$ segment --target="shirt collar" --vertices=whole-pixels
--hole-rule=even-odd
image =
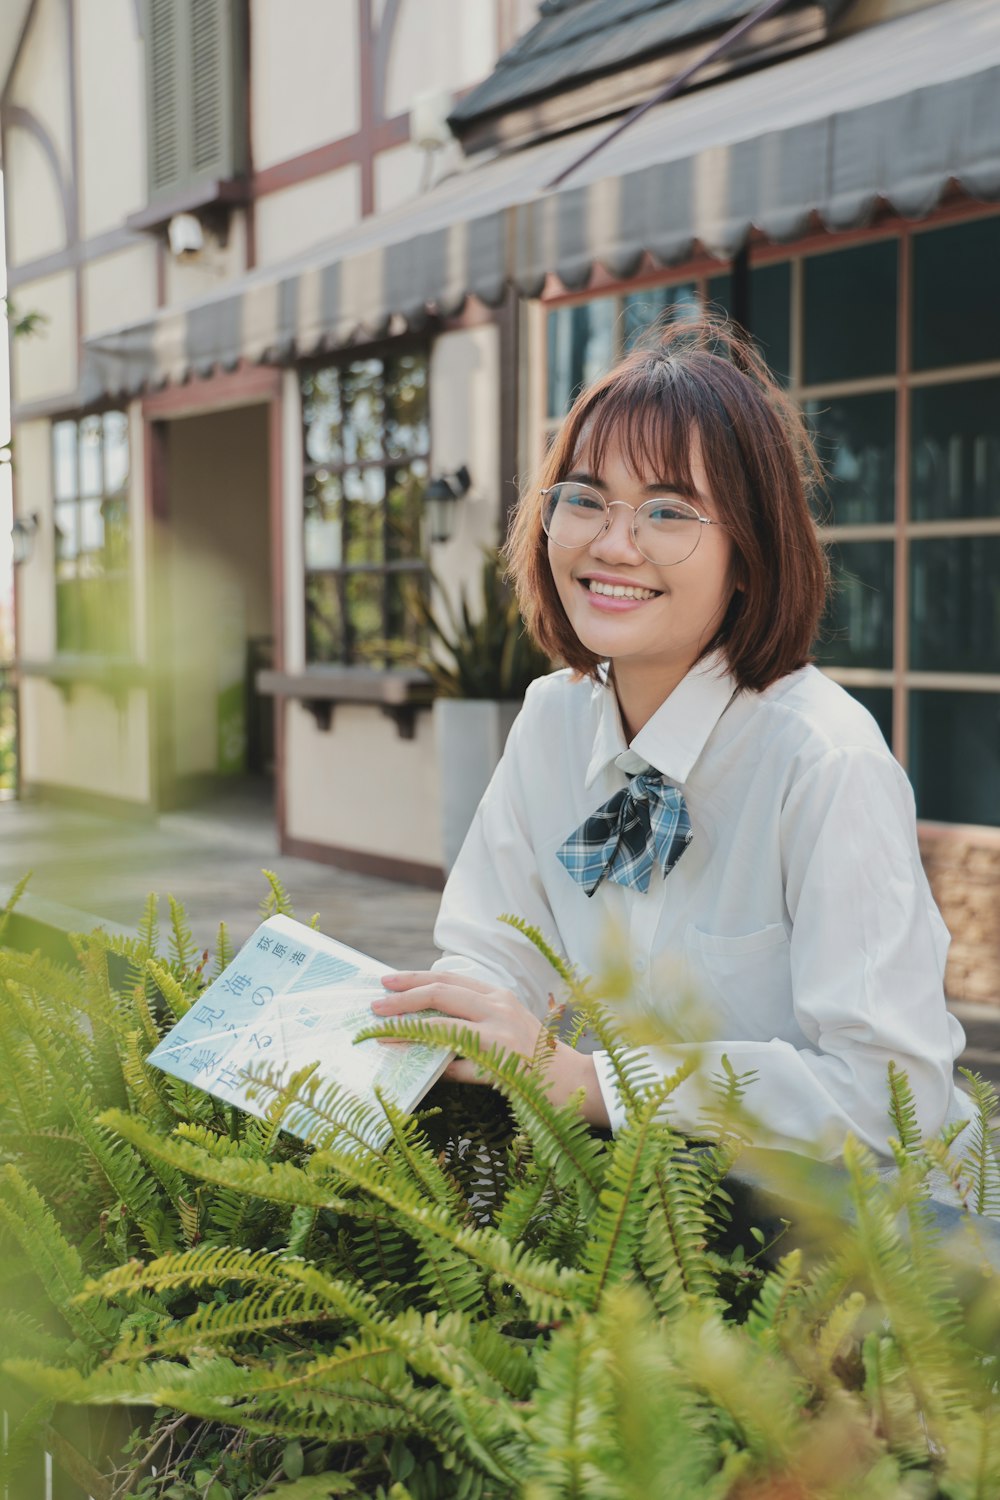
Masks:
[[[584,783],[588,790],[608,765],[614,762],[629,775],[652,766],[678,785],[685,782],[712,732],[738,688],[726,664],[723,652],[719,649],[694,665],[630,744],[626,743],[620,712],[613,688],[604,682],[593,686],[599,698],[599,716],[592,754]]]

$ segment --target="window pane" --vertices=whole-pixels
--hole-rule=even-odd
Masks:
[[[77,451],[77,427],[75,422],[62,422],[54,425],[53,436],[54,495],[56,499],[72,499],[78,492]]]
[[[80,424],[80,476],[81,494],[88,496],[100,496],[103,490],[103,465],[101,435],[102,424],[101,417],[86,417]]]
[[[891,542],[845,542],[830,548],[833,589],[816,648],[816,659],[824,665],[888,668],[892,666],[893,616],[893,546]]]
[[[874,718],[887,744],[891,747],[892,739],[892,690],[888,688],[867,688],[851,687],[848,691]]]
[[[977,537],[918,539],[911,543],[911,616],[910,665],[914,670],[1000,672],[1000,537]]]
[[[362,470],[348,468],[343,475],[344,497],[345,560],[347,564],[382,561],[384,557],[384,518],[382,502],[385,495],[385,475],[381,469],[371,468]]]
[[[789,261],[751,268],[749,322],[754,341],[776,376],[784,384],[788,383],[790,368],[791,269]],[[707,305],[717,311],[731,312],[732,306],[732,275],[727,272],[709,278],[706,285]]]
[[[306,606],[306,646],[307,660],[311,662],[331,662],[344,660],[345,644],[337,578],[329,575],[311,575],[306,578],[305,596]]]
[[[125,498],[105,500],[102,504],[102,512],[104,543],[104,565],[108,571],[120,571],[128,569],[129,557],[128,505]]]
[[[894,516],[895,464],[895,393],[883,393],[808,402],[805,409],[826,474],[826,505],[820,509],[820,519],[827,524],[849,524],[891,522]]]
[[[109,412],[104,415],[103,424],[104,471],[105,493],[113,494],[124,488],[127,481],[129,468],[128,429],[126,414],[120,412]]]
[[[307,459],[315,463],[339,463],[343,461],[339,372],[335,367],[303,373],[301,381],[303,420],[305,431],[305,448]]]
[[[56,504],[54,510],[54,518],[56,553],[57,563],[73,563],[79,552],[78,505],[74,502]]]
[[[82,645],[80,622],[80,590],[83,583],[74,576],[57,580],[55,593],[56,615],[56,631],[57,649],[61,652],[80,652]]]
[[[427,471],[425,463],[416,463],[411,466],[388,471],[389,488],[386,496],[385,547],[387,560],[401,560],[420,557],[422,549],[421,538],[424,505],[423,501]]]
[[[911,396],[911,515],[916,520],[1000,515],[1000,378],[914,389]]]
[[[1000,215],[976,222],[913,235],[913,296],[911,320],[914,368],[919,370],[1000,358],[1000,299],[996,294],[996,276],[1000,258]]]
[[[608,368],[614,360],[616,344],[617,301],[613,298],[604,298],[587,303],[557,309],[549,314],[547,327],[548,367],[548,416],[562,416],[569,408],[580,389]]]
[[[696,282],[685,282],[673,286],[652,288],[626,295],[623,304],[623,327],[625,348],[630,349],[669,311],[674,319],[680,321],[687,317],[698,317],[700,307]]]
[[[414,606],[415,597],[419,591],[426,588],[426,575],[414,572],[390,574],[386,576],[386,622],[388,638],[398,641],[405,641],[415,645],[421,640],[422,630],[419,617]]]
[[[897,241],[890,240],[843,251],[823,253],[807,257],[804,262],[804,378],[807,385],[894,373],[896,367]]]
[[[104,526],[100,499],[88,499],[81,502],[79,507],[80,519],[80,551],[84,554],[99,554],[103,548],[104,540]]]
[[[990,825],[1000,825],[1000,709],[1000,694],[916,691],[910,693],[910,743],[909,768],[915,791],[918,815],[927,820]]]
[[[383,365],[380,359],[354,360],[340,371],[341,398],[343,409],[343,438],[344,460],[349,464],[381,459],[383,451],[382,440],[384,421],[383,386]]]
[[[385,451],[390,457],[406,457],[427,453],[429,446],[427,398],[427,362],[423,355],[411,354],[401,356],[386,365],[385,398]]]
[[[345,578],[347,657],[349,661],[380,665],[385,661],[384,643],[387,638],[383,607],[385,575],[378,573],[354,573]]]
[[[338,567],[342,561],[342,520],[341,516],[342,488],[339,478],[330,475],[327,470],[322,469],[306,479],[304,502],[304,535],[305,565],[308,570]]]

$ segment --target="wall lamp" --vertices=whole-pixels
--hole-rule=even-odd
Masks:
[[[18,566],[29,561],[33,551],[35,537],[39,527],[39,515],[34,511],[31,515],[18,517],[13,523],[11,533],[13,564]]]
[[[471,477],[467,466],[463,464],[455,471],[433,477],[425,488],[424,500],[428,521],[429,538],[432,542],[439,543],[447,542],[454,534],[456,515],[455,507],[458,500],[467,494],[471,486]]]

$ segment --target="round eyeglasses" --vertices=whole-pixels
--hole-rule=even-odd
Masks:
[[[542,524],[546,535],[555,545],[569,549],[582,548],[591,544],[609,528],[611,521],[611,507],[620,504],[633,511],[630,532],[635,547],[648,561],[661,566],[676,565],[690,557],[698,545],[704,526],[723,524],[701,514],[686,501],[670,495],[654,498],[633,509],[623,501],[607,502],[599,492],[584,484],[565,480],[543,490]]]

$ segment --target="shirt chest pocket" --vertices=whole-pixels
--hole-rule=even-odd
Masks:
[[[783,925],[779,923],[739,936],[710,934],[690,924],[684,936],[684,952],[689,982],[696,1001],[705,1007],[708,1021],[718,1040],[770,1040],[776,1037],[790,1040],[790,1031],[797,1031],[793,1020],[789,940]]]

